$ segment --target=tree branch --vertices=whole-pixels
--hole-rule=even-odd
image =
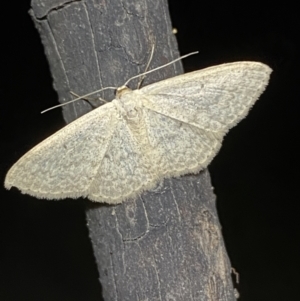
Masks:
[[[204,171],[199,174],[182,177],[178,179],[168,179],[156,190],[143,193],[141,197],[116,206],[93,204],[89,205],[86,214],[92,243],[103,289],[104,300],[152,300],[211,300],[235,300],[230,274],[231,269],[222,238],[215,205],[215,197],[213,193],[208,172]],[[83,1],[33,0],[31,15],[40,33],[51,70],[55,87],[61,103],[72,99],[70,91],[82,95],[107,86],[120,86],[129,78],[144,71],[153,43],[155,47],[154,56],[149,69],[151,69],[178,57],[177,43],[173,34],[166,1],[137,0]],[[83,100],[64,106],[63,114],[67,123],[91,110],[90,104]],[[179,62],[146,76],[144,85],[183,73]],[[110,101],[114,96],[111,92],[107,91],[100,96]],[[136,88],[137,81],[133,81],[132,88]]]

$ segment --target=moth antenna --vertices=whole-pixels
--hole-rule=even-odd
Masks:
[[[111,89],[117,90],[116,89],[118,88],[116,87],[106,87],[101,89],[100,89],[84,95],[76,98],[67,102],[51,107],[42,111],[41,114],[42,114],[56,108],[61,107],[65,105],[69,104],[76,101],[87,97],[88,96],[98,93],[104,90]]]
[[[163,68],[176,62],[192,55],[198,54],[199,52],[200,51],[196,51],[182,56],[170,62],[158,67],[153,69],[137,75],[132,77],[125,82],[124,86],[127,86],[130,81],[141,76],[143,76],[144,78],[145,75],[153,72]],[[54,106],[42,111],[41,114],[62,106],[66,105],[81,99],[86,98],[86,97],[100,92],[104,90],[111,89],[117,90],[117,87],[106,87],[89,93],[82,96],[76,98],[65,103]],[[153,56],[154,49],[154,45],[152,48],[150,59],[147,65],[147,69],[148,68]],[[144,79],[143,77],[142,81]],[[141,80],[140,84],[142,82]]]
[[[176,62],[192,55],[198,54],[199,52],[200,51],[196,51],[182,56],[170,62],[155,68],[151,70],[145,72],[141,74],[134,76],[127,80],[124,84],[124,86],[127,86],[130,81],[141,76],[143,76],[150,73],[158,70],[163,68]]]
[[[146,67],[144,73],[147,71],[152,60],[154,52],[155,47],[153,43],[150,56]],[[138,84],[137,89],[140,89],[140,85],[141,86],[143,81],[145,78],[145,74],[143,75],[142,76]]]

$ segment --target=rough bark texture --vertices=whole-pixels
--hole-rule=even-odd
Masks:
[[[87,220],[102,285],[104,300],[152,300],[184,301],[189,300],[215,301],[235,300],[230,273],[231,269],[222,238],[215,205],[215,200],[208,172],[204,171],[198,175],[166,180],[163,185],[153,191],[147,192],[137,199],[128,201],[118,206],[110,206],[91,204],[87,210]],[[33,0],[31,14],[41,36],[54,80],[54,87],[59,96],[59,101],[64,102],[71,99],[70,90],[81,95],[106,86],[120,86],[130,77],[144,71],[153,44],[155,44],[154,58],[151,62],[150,69],[163,64],[178,57],[177,43],[173,34],[166,1],[138,0],[115,0],[105,1],[93,0],[79,1],[47,0]],[[68,123],[92,109],[87,101],[79,101],[63,108],[63,116]],[[183,73],[180,62],[145,77],[144,85]],[[113,99],[113,94],[109,92],[98,95],[109,100]],[[136,87],[136,82],[132,82],[132,88]]]

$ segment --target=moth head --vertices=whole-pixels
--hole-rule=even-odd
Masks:
[[[122,86],[117,88],[116,91],[116,98],[119,99],[123,96],[121,95],[125,95],[124,94],[129,92],[132,91],[130,88],[125,85]]]

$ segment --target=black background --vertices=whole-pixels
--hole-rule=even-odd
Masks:
[[[181,1],[169,0],[173,25],[178,31],[177,36],[181,54],[199,50],[200,54],[184,62],[186,72],[221,63],[242,60],[256,60],[268,64],[274,71],[268,88],[246,118],[226,136],[222,149],[209,167],[217,196],[218,209],[225,241],[232,265],[240,274],[240,283],[237,287],[242,301],[299,300],[300,264],[298,203],[299,199],[297,164],[298,146],[300,86],[299,65],[299,25],[298,9],[287,2],[268,5],[262,2],[228,1],[215,1],[208,4],[190,0]],[[37,300],[99,300],[100,290],[97,271],[85,223],[84,200],[69,200],[57,202],[48,202],[21,194],[15,189],[8,191],[0,187],[1,198],[0,219],[0,301]],[[41,110],[56,104],[57,97],[52,88],[52,81],[39,36],[27,12],[30,7],[30,0],[11,3],[16,7],[2,7],[1,30],[1,117],[1,150],[0,182],[4,181],[5,174],[11,165],[24,153],[64,125],[59,109],[40,116]]]

